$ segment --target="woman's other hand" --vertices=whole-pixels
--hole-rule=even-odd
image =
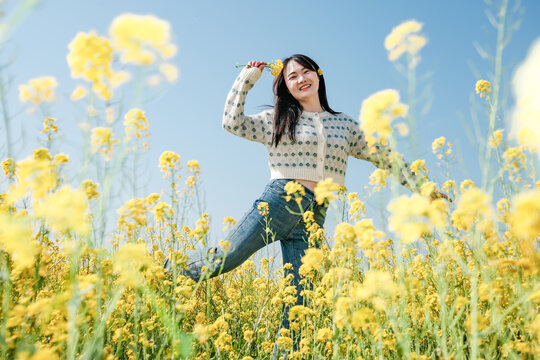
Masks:
[[[256,67],[260,69],[261,71],[262,72],[265,66],[265,62],[261,61],[251,61],[247,64],[251,67]]]

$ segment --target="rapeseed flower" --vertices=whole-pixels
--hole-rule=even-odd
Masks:
[[[491,88],[491,84],[489,81],[485,80],[478,80],[475,86],[476,93],[482,98],[484,97],[488,98],[488,93],[492,92]]]
[[[387,89],[375,93],[366,98],[362,103],[359,119],[361,129],[369,136],[373,136],[376,132],[383,145],[386,145],[388,137],[392,134],[393,130],[390,123],[398,116],[405,116],[407,112],[407,106],[399,102],[400,97],[398,91],[391,89]]]
[[[299,269],[299,273],[304,276],[311,272],[313,270],[319,270],[320,267],[324,258],[323,250],[316,248],[308,248],[305,253],[301,260],[302,264]]]
[[[331,202],[337,197],[333,193],[339,191],[341,187],[339,185],[332,182],[332,178],[326,178],[326,179],[318,182],[314,190],[315,197],[318,204],[321,205],[326,201]]]
[[[266,65],[270,67],[271,70],[271,74],[274,76],[278,76],[281,72],[283,68],[283,65],[282,60],[278,59],[276,59],[274,63],[266,64]]]
[[[29,218],[25,216],[17,216],[15,217],[0,211],[0,245],[10,254],[11,254],[16,264],[24,268],[31,267],[34,263],[34,259],[38,252],[33,239],[32,226]]]
[[[52,229],[60,233],[68,231],[73,231],[82,236],[89,235],[90,227],[87,217],[88,207],[86,194],[82,191],[74,189],[69,185],[64,185],[52,194],[47,196],[41,201],[34,206],[34,212],[35,216],[44,218]]]
[[[430,233],[435,229],[442,228],[445,224],[445,220],[443,211],[431,203],[427,197],[416,194],[414,194],[409,197],[403,196],[391,201],[387,208],[391,214],[388,227],[392,231],[400,235],[403,243],[408,244],[418,240],[422,235]]]
[[[83,86],[79,85],[73,90],[70,96],[70,100],[75,101],[79,100],[86,96],[87,94],[87,89]]]
[[[112,159],[113,145],[120,141],[117,139],[113,139],[113,135],[112,128],[106,127],[97,127],[92,129],[91,140],[92,152],[94,153],[98,152],[102,154],[107,162]]]
[[[71,70],[71,76],[74,78],[82,78],[92,83],[92,89],[97,95],[106,100],[111,99],[112,95],[110,80],[113,75],[111,65],[113,58],[113,50],[109,40],[103,37],[98,36],[95,31],[90,31],[89,33],[79,32],[68,46],[70,51],[66,58]]]
[[[268,204],[267,202],[260,202],[257,207],[257,208],[259,211],[259,213],[263,216],[267,215],[269,213],[269,209]]]
[[[19,100],[23,103],[30,102],[34,105],[38,105],[46,102],[50,103],[56,100],[55,89],[58,85],[58,84],[55,78],[51,76],[45,76],[41,77],[32,79],[26,84],[19,85]]]
[[[512,202],[513,206],[510,217],[510,222],[512,225],[512,230],[519,238],[535,238],[540,236],[540,190],[528,190],[530,191],[523,192],[517,195]]]
[[[113,254],[113,269],[119,276],[118,281],[124,285],[133,287],[142,284],[143,280],[143,275],[141,271],[152,266],[152,260],[145,245],[141,244],[130,243],[123,246]]]
[[[225,231],[231,226],[236,224],[238,222],[233,218],[228,216],[223,219],[223,224],[226,226],[223,229],[223,231]]]
[[[420,59],[417,53],[427,44],[427,39],[425,36],[418,34],[424,25],[416,20],[408,20],[393,28],[390,34],[387,35],[384,42],[385,47],[388,52],[388,57],[390,61],[395,61],[401,57],[404,53],[408,53],[412,58],[409,64],[409,68],[415,68]]]
[[[512,90],[515,100],[515,104],[511,114],[511,135],[518,136],[523,131],[522,135],[524,144],[531,149],[540,146],[540,114],[540,39],[537,38],[530,47],[526,58],[518,67],[512,79]]]
[[[138,65],[149,65],[154,63],[158,59],[168,59],[175,55],[177,48],[171,41],[171,31],[169,22],[158,18],[152,15],[140,15],[127,13],[116,17],[112,22],[109,30],[112,46],[121,54],[120,61],[123,63],[130,63]]]
[[[489,143],[492,148],[495,148],[501,143],[502,139],[502,131],[503,133],[504,129],[497,129],[499,130],[495,130],[489,140]]]
[[[123,124],[125,126],[126,138],[126,142],[132,139],[134,134],[138,140],[143,136],[148,138],[149,136],[148,130],[149,126],[148,120],[147,120],[143,111],[139,109],[132,109],[127,112],[125,116],[125,120]],[[147,142],[142,143],[145,149],[148,145]]]
[[[476,223],[484,219],[491,219],[493,214],[491,207],[491,197],[482,190],[475,188],[470,188],[465,190],[458,200],[456,208],[451,217],[452,224],[458,228],[467,231]]]
[[[164,151],[160,156],[159,161],[159,165],[160,169],[164,174],[164,178],[172,174],[171,170],[177,169],[178,171],[180,168],[180,156],[172,151]]]

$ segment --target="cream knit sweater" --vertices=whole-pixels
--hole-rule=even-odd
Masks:
[[[254,115],[244,115],[245,98],[248,92],[260,77],[262,73],[258,68],[250,68],[244,67],[237,77],[226,101],[223,117],[223,126],[225,130],[243,138],[264,144],[268,150],[271,179],[291,178],[318,181],[330,178],[337,184],[344,185],[348,155],[372,162],[379,168],[391,170],[391,175],[403,185],[413,191],[419,191],[420,184],[425,181],[423,177],[417,175],[409,169],[409,165],[402,159],[389,156],[390,150],[377,147],[377,153],[370,153],[365,137],[356,120],[345,114],[333,115],[327,112],[318,113],[303,111],[296,126],[296,143],[292,143],[285,133],[277,148],[271,145],[273,126],[273,108]]]

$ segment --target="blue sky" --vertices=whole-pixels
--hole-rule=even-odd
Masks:
[[[418,86],[428,90],[432,102],[428,113],[419,118],[415,131],[420,139],[417,157],[425,159],[433,179],[441,184],[445,179],[430,148],[432,140],[443,135],[454,145],[456,163],[452,168],[452,176],[457,182],[469,177],[479,183],[477,144],[471,144],[464,126],[471,127],[471,98],[475,99],[474,86],[479,78],[491,80],[493,65],[479,56],[473,45],[475,41],[493,51],[495,47],[495,31],[489,24],[485,12],[489,7],[482,1],[385,0],[379,1],[313,1],[301,0],[262,2],[242,1],[106,1],[102,0],[82,1],[55,0],[42,2],[26,18],[11,38],[2,55],[4,61],[11,55],[15,60],[8,69],[16,85],[38,76],[51,75],[57,77],[59,94],[67,96],[79,81],[71,80],[66,60],[67,46],[77,32],[94,30],[105,36],[112,20],[121,13],[152,14],[170,22],[179,53],[172,60],[180,69],[180,78],[163,96],[143,106],[150,123],[150,150],[142,160],[147,163],[140,178],[148,182],[146,193],[157,192],[164,186],[157,165],[159,154],[168,149],[181,155],[183,163],[193,158],[201,163],[206,210],[211,216],[214,241],[221,239],[222,218],[231,216],[239,220],[261,193],[270,176],[265,146],[233,136],[221,127],[221,118],[226,96],[239,70],[234,66],[253,60],[271,61],[301,52],[315,59],[324,71],[330,107],[358,118],[362,100],[374,92],[388,88],[398,89],[402,94],[402,101],[407,103],[404,80],[389,61],[382,42],[392,29],[405,20],[414,19],[424,24],[423,31],[429,42],[421,52],[422,60],[417,69],[419,75],[431,73],[430,77]],[[503,54],[507,81],[516,65],[524,59],[531,42],[540,36],[540,1],[526,0],[513,18],[521,17],[522,22]],[[63,143],[56,149],[76,157],[82,135],[76,125],[82,112],[67,101],[59,101],[51,106],[52,116],[58,119]],[[16,115],[14,122],[28,133],[15,156],[24,159],[35,146],[41,121],[37,115],[23,112],[14,86],[9,97],[9,110]],[[364,193],[374,165],[350,157],[345,184],[350,192]],[[272,103],[271,76],[267,71],[248,95],[245,110],[247,114],[260,112],[260,105]],[[379,218],[379,199],[375,196],[368,204],[368,217]],[[399,143],[399,149],[409,161],[416,159],[406,138]],[[332,209],[327,216],[327,230],[332,232],[338,211]],[[486,129],[486,116],[479,111],[480,129]],[[499,121],[501,128],[506,120],[504,116]],[[477,101],[476,108],[482,109],[482,103]],[[2,128],[1,144],[5,141]]]

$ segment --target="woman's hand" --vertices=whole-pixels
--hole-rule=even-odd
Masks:
[[[450,202],[453,202],[453,200],[445,194],[437,191],[433,191],[430,195],[430,200],[432,201],[441,198],[445,199]]]
[[[262,72],[265,66],[265,62],[261,61],[251,61],[248,63],[249,67],[256,67],[260,69],[261,71]]]

